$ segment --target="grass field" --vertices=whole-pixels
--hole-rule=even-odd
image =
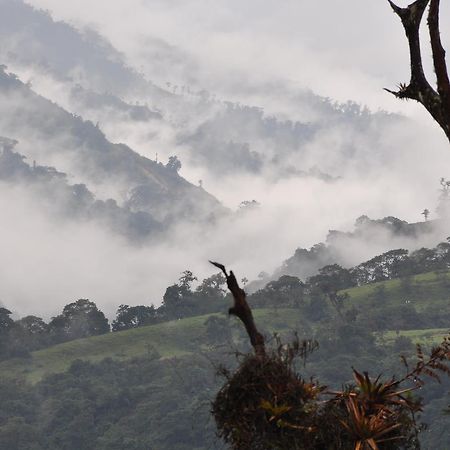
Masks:
[[[206,315],[178,320],[164,323],[65,343],[32,353],[31,358],[13,359],[0,363],[0,376],[17,378],[22,376],[32,382],[38,382],[44,375],[65,371],[74,360],[81,359],[97,362],[107,357],[123,360],[148,354],[156,349],[161,357],[169,358],[189,353],[199,349],[201,337],[206,331],[205,322],[210,315]],[[450,287],[446,287],[446,281],[442,274],[428,273],[413,277],[411,281],[411,294],[407,299],[419,309],[431,304],[447,311],[450,307]],[[296,330],[302,321],[299,311],[292,309],[260,309],[254,311],[258,326],[268,333],[290,329]],[[353,304],[361,307],[370,300],[370,295],[380,286],[384,286],[387,304],[400,304],[406,301],[401,289],[402,280],[391,280],[385,282],[353,288],[345,291],[349,294],[349,305]],[[438,342],[449,332],[445,329],[403,330],[399,334],[410,338],[415,342],[431,345]],[[380,335],[381,342],[392,343],[398,335],[396,331],[389,331]],[[230,317],[231,322],[238,320]]]
[[[65,371],[74,360],[81,359],[95,362],[109,357],[114,359],[123,360],[148,354],[156,349],[161,357],[170,357],[179,356],[197,350],[199,346],[199,339],[206,330],[205,322],[210,315],[182,319],[115,333],[110,333],[103,335],[69,342],[31,353],[31,358],[18,358],[5,361],[0,364],[0,376],[5,376],[17,378],[23,376],[31,382],[38,382],[44,375]],[[295,329],[299,316],[299,312],[291,309],[267,310],[255,310],[255,318],[263,329],[269,332],[290,328]],[[234,317],[229,321],[236,321]]]
[[[442,341],[444,337],[449,335],[450,330],[447,328],[440,328],[436,329],[414,330],[390,331],[382,334],[382,341],[388,344],[392,343],[399,336],[404,336],[410,338],[414,343],[418,343],[426,345],[434,345],[438,344]]]
[[[431,304],[435,306],[440,306],[446,310],[450,310],[450,273],[440,273],[430,272],[411,277],[410,292],[406,296],[401,284],[405,282],[398,279],[375,283],[354,288],[343,291],[349,294],[351,304],[362,306],[365,302],[370,301],[370,296],[375,292],[377,288],[384,287],[385,290],[387,303],[394,305],[399,305],[407,301],[414,305],[418,311]]]

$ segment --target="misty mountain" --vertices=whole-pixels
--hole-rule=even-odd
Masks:
[[[304,278],[331,260],[350,267],[392,248],[414,248],[421,243],[391,241],[389,232],[377,239],[365,232],[356,240],[340,235],[325,250],[301,250],[310,256],[288,264],[284,272],[276,269],[298,247],[304,249],[324,239],[329,228],[350,229],[352,218],[365,213],[378,218],[391,214],[413,217],[426,207],[433,209],[434,193],[418,191],[413,204],[398,212],[399,200],[384,194],[389,189],[411,184],[413,159],[404,156],[420,147],[420,130],[410,130],[409,119],[383,111],[373,112],[353,102],[340,103],[317,95],[308,89],[290,88],[288,84],[268,83],[267,88],[287,108],[258,107],[258,85],[249,90],[246,104],[239,101],[239,96],[224,99],[197,87],[169,82],[158,86],[130,64],[129,56],[121,53],[99,34],[77,23],[77,27],[53,19],[49,12],[38,10],[20,0],[0,0],[0,64],[8,65],[0,70],[0,134],[19,142],[16,150],[24,157],[25,171],[52,172],[54,180],[42,184],[24,183],[22,179],[8,180],[8,190],[16,184],[24,195],[34,198],[37,192],[43,193],[39,200],[58,210],[56,216],[96,223],[94,247],[88,233],[80,230],[67,252],[77,253],[87,246],[98,259],[103,271],[83,292],[97,297],[104,306],[133,290],[135,298],[146,298],[149,293],[161,299],[161,289],[187,267],[206,276],[210,257],[240,266],[246,277],[253,280],[262,269],[274,274],[291,273]],[[111,234],[103,232],[103,227],[138,242],[157,235],[160,247],[151,245],[140,254],[115,242],[115,258],[108,257],[104,247],[112,246]],[[167,80],[171,80],[171,63],[184,56],[174,47],[158,41],[158,66],[167,61]],[[122,279],[111,275],[111,261],[132,260],[136,267]],[[76,266],[72,291],[78,291],[79,280],[89,280],[89,272]],[[430,167],[418,175],[430,183],[444,175]],[[54,242],[53,224],[50,219],[41,234]],[[240,208],[237,214],[230,214],[220,202],[234,209],[241,205],[260,204],[259,208]],[[57,178],[61,201],[55,201],[50,188]],[[134,278],[137,273],[147,273],[147,263],[153,271],[153,279]],[[63,263],[55,258],[55,272],[67,271]],[[69,211],[71,191],[75,190],[74,215]],[[33,295],[26,293],[17,301],[26,304]],[[116,274],[123,274],[123,267],[117,262]],[[13,282],[7,296],[15,296]],[[161,239],[160,228],[169,230]],[[41,277],[41,290],[47,285]],[[33,242],[33,231],[26,233]],[[108,284],[113,277],[117,284]]]
[[[63,80],[69,79],[87,84],[95,90],[127,93],[132,87],[135,92],[147,90],[165,95],[165,93],[144,79],[145,78],[125,65],[123,56],[104,39],[91,29],[77,30],[65,23],[53,21],[48,11],[37,10],[20,0],[0,0],[1,13],[0,18],[0,50],[2,57],[21,65],[40,67],[48,71],[58,79]]]
[[[21,189],[32,198],[35,206],[48,212],[56,219],[61,219],[86,222],[93,221],[136,243],[141,242],[149,237],[155,237],[161,234],[163,230],[163,225],[152,218],[151,214],[141,211],[134,212],[128,207],[120,207],[115,200],[109,199],[105,201],[96,199],[93,193],[83,184],[72,185],[68,183],[66,174],[58,171],[52,167],[40,166],[35,163],[31,166],[25,162],[26,157],[14,151],[17,141],[0,137],[0,181],[5,188]]]
[[[36,161],[39,165],[52,166],[68,174],[77,182],[90,186],[95,194],[114,199],[129,206],[131,210],[148,212],[159,221],[165,221],[169,224],[174,219],[209,220],[215,213],[219,214],[224,211],[219,202],[200,187],[195,187],[178,175],[177,170],[140,156],[124,144],[111,144],[100,129],[92,123],[66,111],[54,103],[34,93],[31,88],[20,81],[13,75],[7,73],[2,68],[0,75],[1,126],[4,134],[19,141],[21,145],[21,151],[28,159]]]
[[[260,279],[251,283],[246,287],[252,292],[260,288],[270,281],[275,280],[285,275],[296,276],[303,280],[317,274],[322,267],[335,264],[348,268],[355,266],[377,255],[393,249],[405,249],[412,251],[425,247],[436,245],[439,240],[444,240],[448,236],[447,219],[442,218],[438,220],[412,223],[391,216],[381,219],[373,220],[366,216],[361,216],[356,220],[353,231],[345,232],[337,230],[330,230],[325,241],[314,245],[310,248],[297,248],[292,256],[287,259],[270,275],[266,273],[261,273]]]
[[[70,97],[73,103],[77,105],[78,109],[95,111],[107,109],[109,115],[116,115],[115,120],[126,120],[138,122],[145,122],[155,120],[162,120],[161,112],[152,110],[146,105],[133,104],[127,103],[118,97],[108,93],[99,94],[91,90],[85,89],[80,85],[75,85],[70,92]]]
[[[337,104],[308,92],[303,92],[298,102],[309,105],[311,121],[300,122],[269,115],[261,108],[228,102],[224,102],[216,113],[193,131],[179,134],[179,144],[190,144],[195,149],[191,157],[194,164],[205,165],[210,170],[228,173],[247,172],[275,179],[292,176],[318,176],[321,168],[314,155],[315,149],[328,134],[332,136],[339,130],[346,130],[347,135],[334,149],[341,157],[365,159],[361,151],[377,153],[377,146],[382,136],[382,130],[389,122],[399,120],[396,116],[381,112],[373,114],[368,110],[350,102],[344,105]],[[331,174],[326,178],[331,179],[339,175],[333,167],[322,164],[323,169]]]
[[[368,159],[379,157],[386,128],[403,119],[397,116],[381,112],[374,113],[351,102],[339,104],[306,90],[296,93],[296,100],[305,120],[300,121],[274,115],[258,107],[222,100],[207,92],[169,83],[164,88],[157,86],[128,65],[124,56],[98,34],[88,29],[78,30],[67,24],[54,21],[47,12],[37,10],[19,0],[1,0],[0,37],[0,57],[18,75],[39,85],[39,77],[60,87],[54,91],[46,85],[45,94],[70,111],[101,125],[102,129],[110,140],[125,141],[142,154],[153,156],[158,151],[163,158],[177,153],[183,163],[206,172],[204,177],[233,176],[237,173],[277,180],[289,177],[317,177],[328,181],[345,174],[336,170],[336,160],[354,158],[350,168],[361,171]],[[329,162],[320,158],[325,148],[333,145],[334,157]],[[149,144],[153,144],[158,150],[148,151]]]

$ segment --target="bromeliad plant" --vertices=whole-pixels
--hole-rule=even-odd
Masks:
[[[373,381],[366,371],[363,375],[354,369],[355,384],[344,391],[332,393],[334,397],[329,401],[338,405],[342,415],[338,420],[347,433],[350,440],[354,445],[355,450],[364,449],[375,450],[381,448],[413,448],[418,445],[415,414],[421,410],[421,405],[419,401],[413,399],[411,394],[415,387],[401,388],[402,381],[393,379],[386,382],[381,381],[379,376]]]

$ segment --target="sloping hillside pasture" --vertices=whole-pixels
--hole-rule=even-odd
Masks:
[[[157,352],[161,358],[170,358],[204,350],[204,337],[207,319],[212,316],[228,317],[224,314],[212,314],[202,316],[192,317],[89,338],[72,341],[32,353],[29,358],[17,358],[0,363],[0,376],[17,378],[22,376],[34,383],[40,380],[47,374],[64,372],[75,360],[80,359],[95,362],[108,358],[119,360],[125,360]],[[450,285],[448,274],[425,273],[411,278],[411,294],[407,298],[401,288],[403,281],[398,279],[361,286],[343,291],[348,293],[347,307],[356,306],[361,309],[378,287],[385,287],[385,305],[399,305],[407,301],[412,303],[419,311],[427,306],[432,305],[446,311],[450,308],[450,289],[446,284]],[[275,332],[298,331],[304,321],[298,309],[258,309],[254,311],[256,320],[261,329],[268,335]],[[392,344],[399,335],[408,337],[414,342],[419,342],[430,346],[439,342],[448,333],[447,329],[437,328],[433,329],[397,331],[393,330],[377,334],[377,341],[381,344]],[[228,318],[233,329],[238,329],[235,318]],[[311,325],[310,330],[315,330]]]

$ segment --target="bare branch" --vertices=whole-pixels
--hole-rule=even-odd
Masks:
[[[428,22],[434,67],[437,79],[437,90],[443,101],[443,105],[447,109],[447,113],[450,113],[450,84],[445,57],[446,53],[441,43],[439,25],[439,16],[440,0],[431,0],[428,18]]]
[[[257,330],[251,309],[246,300],[246,295],[244,290],[240,288],[233,272],[232,271],[228,274],[224,265],[216,262],[210,261],[210,263],[221,270],[224,274],[226,278],[228,287],[234,298],[234,306],[229,309],[229,314],[237,317],[241,320],[245,327],[251,343],[257,356],[265,356],[265,341],[263,335]]]
[[[440,0],[417,0],[405,8],[401,8],[390,0],[387,1],[401,20],[408,40],[410,55],[411,78],[408,85],[401,84],[399,90],[395,92],[388,89],[384,89],[400,99],[412,99],[422,104],[444,131],[450,141],[450,87],[445,58],[445,52],[441,44],[439,29],[439,12]],[[429,83],[424,72],[421,51],[419,30],[424,13],[430,3],[430,8],[428,18],[428,23],[431,40],[434,65],[437,77],[437,92]]]
[[[433,90],[426,79],[423,68],[419,32],[420,24],[425,10],[428,4],[429,0],[418,0],[406,8],[401,8],[397,6],[391,1],[389,2],[393,10],[401,19],[408,40],[410,52],[411,78],[409,86],[404,89],[399,91],[403,97],[411,98],[420,102],[420,96],[426,94],[428,90]]]

